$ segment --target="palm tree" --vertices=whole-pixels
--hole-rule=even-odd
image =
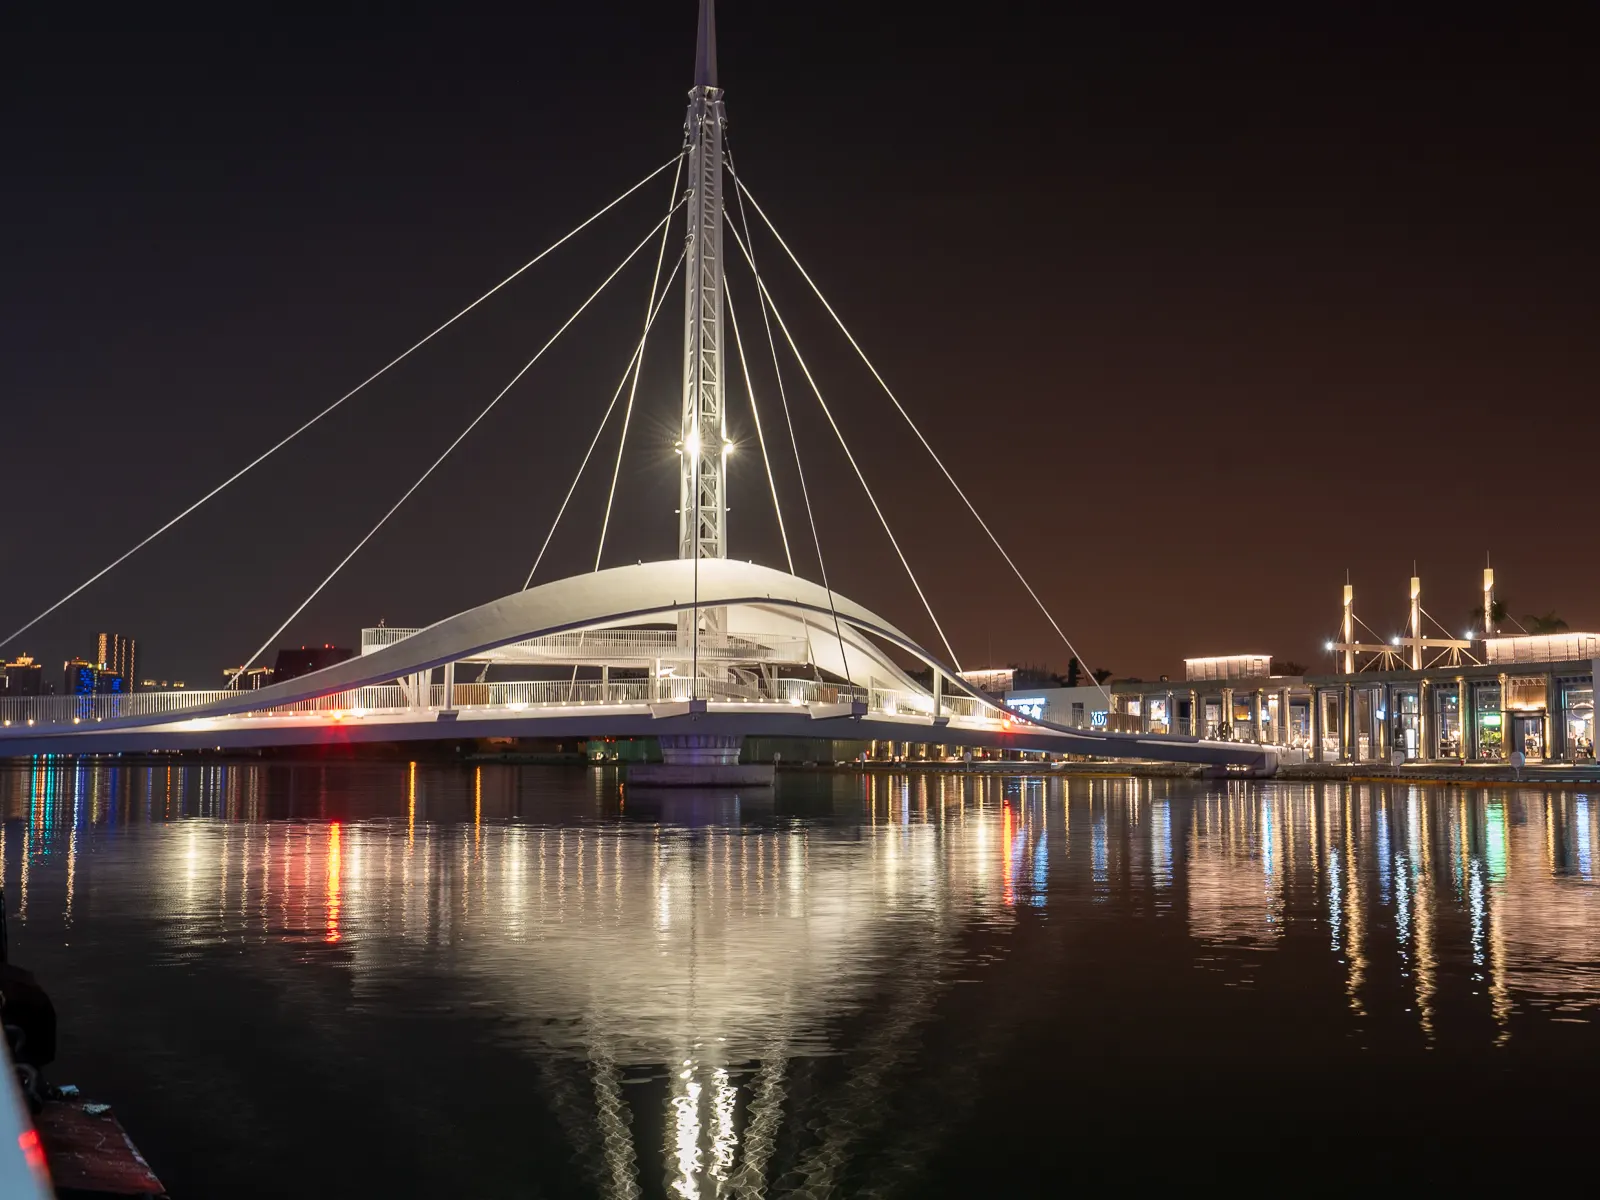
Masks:
[[[1489,624],[1491,628],[1497,627],[1500,623],[1507,619],[1508,611],[1504,602],[1497,599],[1491,602],[1489,613]],[[1480,604],[1471,610],[1470,617],[1474,629],[1482,629],[1484,624],[1484,607]]]
[[[1528,615],[1523,618],[1530,634],[1552,634],[1560,632],[1569,628],[1568,622],[1559,616],[1552,610],[1541,616]]]
[[[1113,672],[1108,669],[1101,668],[1093,671],[1093,677],[1096,683],[1103,684],[1112,676]]]

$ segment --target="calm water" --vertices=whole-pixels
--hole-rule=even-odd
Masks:
[[[54,1074],[112,1102],[178,1200],[204,1196],[910,1196],[1047,1194],[1089,1183],[1134,1191],[1217,1180],[1245,1192],[1563,1178],[1591,1192],[1600,1046],[1600,798],[1568,790],[788,774],[773,795],[621,793],[614,773],[581,769],[400,765],[16,769],[2,772],[4,881],[15,959],[34,969],[57,1001],[63,1053]]]

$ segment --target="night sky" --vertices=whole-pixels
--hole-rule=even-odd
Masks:
[[[721,75],[738,169],[1089,660],[1123,675],[1180,674],[1182,655],[1267,651],[1324,669],[1347,568],[1364,618],[1381,633],[1399,632],[1414,558],[1429,611],[1459,632],[1489,551],[1513,615],[1557,610],[1576,629],[1600,629],[1600,556],[1595,555],[1600,205],[1586,41],[1558,28],[1478,27],[1391,15],[1117,6],[1116,12],[982,4],[958,19],[935,6],[727,4],[720,11]],[[0,537],[3,637],[679,149],[693,50],[692,0],[532,9],[521,26],[281,25],[213,36],[12,33],[4,82],[6,185],[0,192],[0,378],[9,497]],[[109,628],[139,639],[142,672],[215,687],[299,602],[666,209],[664,176],[138,556],[12,644],[55,665]],[[419,625],[519,588],[638,335],[653,256],[641,256],[280,640],[355,645],[362,624]],[[1067,653],[770,240],[759,239],[763,268],[966,667],[1025,661],[1064,668]],[[785,363],[832,583],[932,646],[938,641],[800,377]],[[612,565],[674,554],[682,284],[652,337],[605,560]],[[783,566],[746,398],[734,388],[730,536],[735,556]],[[616,441],[612,424],[539,575],[545,580],[590,568]],[[817,577],[792,466],[778,478],[800,574]],[[748,273],[730,275],[753,365],[768,359]],[[755,369],[769,435],[780,426],[768,365]]]

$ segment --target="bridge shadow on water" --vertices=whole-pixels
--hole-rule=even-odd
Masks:
[[[1575,790],[932,775],[781,774],[775,789],[685,792],[625,787],[613,769],[368,763],[116,765],[111,761],[17,764],[0,771],[0,852],[15,958],[36,970],[60,1008],[62,1060],[54,1072],[111,1100],[175,1195],[931,1196],[1052,1194],[1085,1184],[1139,1190],[1213,1182],[1252,1192],[1590,1175],[1570,1151],[1586,1144],[1600,989],[1599,806]]]

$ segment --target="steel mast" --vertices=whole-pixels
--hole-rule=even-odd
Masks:
[[[721,89],[717,87],[714,0],[700,0],[694,87],[690,91],[686,136],[689,154],[686,265],[685,356],[680,443],[679,557],[726,558],[724,475],[728,450],[723,385],[722,137],[725,121]],[[707,632],[721,615],[706,611]]]

